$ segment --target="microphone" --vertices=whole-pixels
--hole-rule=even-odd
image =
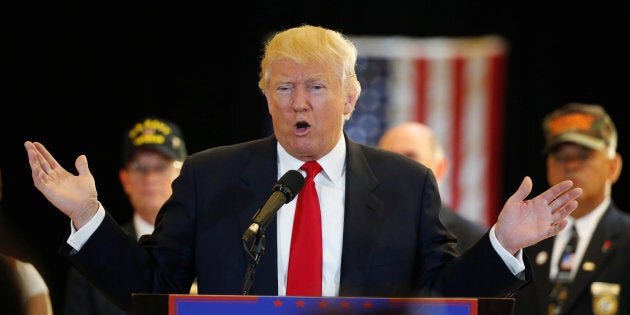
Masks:
[[[260,229],[266,227],[269,222],[281,206],[291,201],[301,190],[305,182],[304,176],[298,170],[290,170],[282,176],[273,187],[272,194],[262,208],[261,208],[253,215],[251,224],[242,236],[242,240],[246,242],[259,232]]]

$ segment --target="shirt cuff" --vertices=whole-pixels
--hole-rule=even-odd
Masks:
[[[71,220],[70,224],[71,232],[67,240],[67,244],[71,246],[74,250],[79,251],[82,247],[96,230],[101,223],[104,219],[105,215],[105,211],[103,207],[99,201],[99,207],[94,217],[78,230],[75,229]]]
[[[514,255],[508,252],[500,243],[496,237],[495,232],[495,227],[493,226],[489,233],[490,240],[493,247],[513,274],[513,275],[517,276],[525,270],[525,265],[523,259],[523,250],[521,249]]]

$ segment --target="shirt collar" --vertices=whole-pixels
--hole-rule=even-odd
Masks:
[[[322,172],[330,181],[337,185],[341,179],[345,169],[346,147],[345,139],[342,135],[333,149],[327,154],[318,160],[317,161],[322,167]],[[304,163],[304,162],[290,155],[278,142],[277,147],[279,165],[278,168],[279,173],[277,178],[279,178],[289,170],[298,170]]]
[[[143,235],[152,233],[154,229],[154,226],[148,222],[141,218],[139,214],[134,214],[133,217],[133,222],[136,233],[137,239],[138,239]]]
[[[577,232],[582,238],[582,235],[591,235],[602,217],[609,206],[611,202],[610,196],[607,196],[595,209],[584,216],[578,219],[574,219],[569,216],[571,223],[575,224]]]

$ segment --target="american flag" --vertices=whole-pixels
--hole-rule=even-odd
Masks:
[[[450,164],[447,176],[440,184],[442,200],[464,216],[485,226],[490,226],[495,222],[502,203],[502,192],[500,188],[500,178],[503,134],[505,69],[507,45],[500,36],[489,35],[463,38],[414,38],[398,36],[348,36],[359,51],[357,74],[363,89],[353,116],[345,125],[345,131],[356,141],[376,146],[380,137],[387,128],[405,121],[419,121],[432,127],[445,148]]]

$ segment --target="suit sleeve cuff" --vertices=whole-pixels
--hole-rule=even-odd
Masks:
[[[499,255],[509,269],[515,276],[519,276],[525,269],[525,265],[523,259],[523,251],[522,249],[517,252],[516,255],[513,255],[506,250],[500,243],[496,237],[495,232],[495,227],[493,226],[490,231],[489,235],[492,246]]]
[[[71,230],[70,235],[67,240],[67,244],[71,246],[75,251],[79,251],[95,231],[104,219],[105,215],[105,211],[103,207],[99,201],[99,207],[96,214],[94,216],[90,221],[78,230],[75,229],[71,221],[70,226]]]

